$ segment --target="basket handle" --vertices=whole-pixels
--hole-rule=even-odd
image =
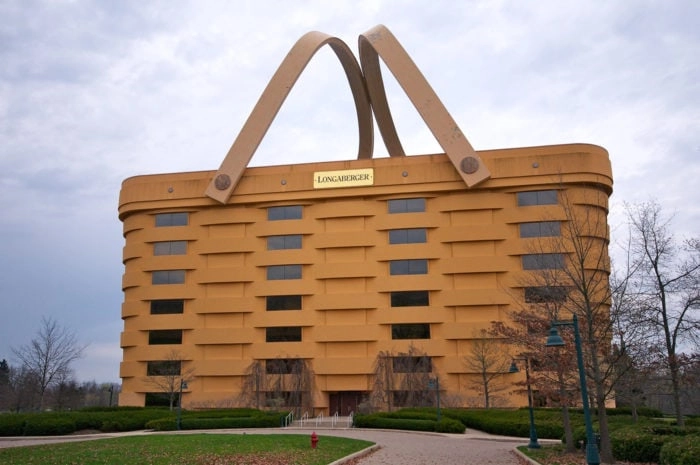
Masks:
[[[490,177],[490,172],[473,148],[416,65],[391,32],[384,25],[378,25],[358,37],[361,68],[349,47],[339,39],[320,32],[309,32],[298,40],[282,62],[269,82],[205,192],[207,196],[222,203],[226,203],[288,94],[312,57],[323,46],[329,44],[342,64],[352,92],[357,113],[359,136],[358,159],[371,158],[373,154],[373,132],[372,113],[374,113],[381,134],[390,156],[405,156],[390,111],[382,78],[379,60],[380,56],[401,86],[468,187],[472,187]]]
[[[332,48],[342,65],[352,92],[357,114],[359,135],[358,159],[371,158],[373,151],[373,127],[371,107],[360,67],[353,53],[347,45],[341,40],[321,32],[313,31],[304,35],[298,40],[284,59],[269,82],[228,152],[215,176],[206,189],[205,195],[222,203],[226,203],[255,152],[293,86],[314,54],[324,45],[328,45]]]
[[[468,187],[471,187],[489,178],[490,172],[471,145],[428,82],[405,50],[391,32],[384,25],[378,25],[359,36],[359,56],[374,114],[381,134],[390,156],[404,156],[405,152],[399,140],[387,100],[379,63],[380,56],[416,109]]]

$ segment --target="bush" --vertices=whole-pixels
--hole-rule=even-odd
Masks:
[[[690,435],[683,437],[675,437],[667,440],[661,448],[659,456],[659,465],[696,465],[700,463],[700,437],[696,435]]]
[[[436,432],[446,433],[463,434],[466,428],[464,424],[457,420],[450,418],[442,418],[440,421],[436,422],[435,427]]]
[[[32,415],[27,418],[23,434],[26,436],[41,436],[64,435],[72,433],[76,430],[75,422],[69,417],[62,415]]]
[[[369,415],[356,415],[354,418],[354,423],[356,427],[373,428],[410,430],[415,431],[435,431],[435,425],[437,422],[433,420],[402,418],[393,418],[389,417],[385,414],[371,414]]]
[[[629,427],[613,431],[610,435],[613,455],[616,459],[621,460],[635,462],[647,462],[658,463],[661,449],[664,443],[665,436],[656,435],[644,429]]]
[[[0,436],[20,436],[24,434],[24,429],[27,415],[21,414],[2,414],[0,417]]]

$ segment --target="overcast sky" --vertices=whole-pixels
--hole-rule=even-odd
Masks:
[[[351,1],[0,0],[0,357],[15,363],[10,348],[28,343],[39,328],[42,316],[52,317],[89,345],[85,358],[75,365],[78,380],[118,381],[123,236],[116,210],[121,180],[139,174],[217,169],[265,85],[294,42],[304,33],[316,29],[342,38],[356,51],[357,35],[378,24],[385,24],[404,45],[476,150],[581,142],[601,145],[610,152],[615,180],[610,222],[614,232],[623,228],[622,203],[656,199],[668,213],[676,212],[675,225],[680,236],[697,235],[700,225],[700,34],[700,3],[695,0],[625,1],[468,1],[355,0]],[[311,61],[255,156],[252,165],[353,159],[356,152],[356,120],[348,85],[330,49],[324,49]],[[391,78],[385,75],[400,135],[408,154],[433,153],[442,151]],[[375,156],[385,155],[381,140],[377,139]]]

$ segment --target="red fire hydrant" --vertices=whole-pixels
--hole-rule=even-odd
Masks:
[[[319,439],[316,433],[314,432],[312,432],[311,437],[311,445],[312,449],[316,449]]]

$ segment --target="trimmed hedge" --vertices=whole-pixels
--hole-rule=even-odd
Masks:
[[[254,428],[264,428],[279,427],[281,414],[275,413],[262,413],[258,411],[246,412],[246,416],[235,416],[235,412],[229,411],[229,417],[223,416],[223,412],[216,414],[212,417],[204,417],[205,413],[184,416],[181,420],[181,429],[186,430],[217,429]],[[177,421],[175,417],[149,421],[145,428],[160,431],[172,431],[177,429]]]
[[[617,459],[635,462],[649,462],[658,463],[660,452],[665,440],[664,436],[654,434],[642,429],[629,427],[630,428],[624,428],[611,432],[610,437],[612,445],[613,456]]]
[[[661,448],[659,455],[659,465],[695,465],[700,464],[700,436],[696,435],[686,435],[688,436],[674,437],[666,441]]]
[[[69,412],[55,412],[16,414],[0,414],[0,436],[34,436],[63,435],[88,430],[95,430],[103,432],[119,432],[146,429],[148,423],[154,420],[160,420],[158,428],[175,430],[176,414],[165,408],[112,407],[112,408],[94,408]],[[253,409],[231,409],[195,412],[183,412],[183,425],[192,424],[192,429],[213,428],[275,427],[280,426],[280,414],[276,412],[263,412]],[[217,417],[223,420],[219,423],[225,426],[215,426]],[[197,419],[207,419],[202,421]]]

